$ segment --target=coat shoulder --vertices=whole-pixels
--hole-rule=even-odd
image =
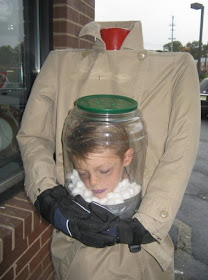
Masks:
[[[151,51],[147,51],[148,55],[153,58],[158,58],[163,59],[161,58],[168,59],[180,60],[187,61],[194,61],[194,59],[192,55],[190,53],[186,52],[163,52]]]

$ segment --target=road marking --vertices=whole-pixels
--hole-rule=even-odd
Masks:
[[[179,250],[186,251],[187,253],[192,254],[191,237],[192,236],[191,227],[178,219],[175,219],[174,224],[178,229],[178,238],[176,246],[178,251]]]

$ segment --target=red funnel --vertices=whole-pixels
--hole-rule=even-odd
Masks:
[[[106,45],[106,49],[109,50],[119,50],[125,38],[130,31],[129,29],[117,28],[104,28],[106,29],[101,29],[101,36]]]

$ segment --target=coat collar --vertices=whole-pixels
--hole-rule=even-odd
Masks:
[[[125,39],[121,47],[121,50],[129,49],[132,50],[139,50],[144,49],[143,44],[142,26],[140,21],[135,21],[113,22],[97,22],[93,21],[85,25],[81,30],[79,36],[83,36],[88,35],[93,36],[95,39],[95,43],[93,47],[93,49],[98,50],[106,50],[105,44],[101,37],[100,32],[101,29],[104,28],[114,27],[121,28],[127,28],[131,30]]]

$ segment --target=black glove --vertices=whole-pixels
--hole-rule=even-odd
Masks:
[[[43,218],[60,230],[66,234],[80,241],[84,244],[88,246],[100,248],[113,245],[116,243],[116,237],[105,233],[109,228],[112,221],[120,220],[119,218],[106,209],[100,205],[93,202],[88,204],[80,195],[74,197],[70,195],[65,187],[60,185],[50,189],[48,189],[40,194],[34,204]],[[92,207],[93,213],[91,210]]]
[[[112,228],[109,229],[108,232],[110,235],[112,232],[112,236],[114,236],[116,230],[117,239],[116,243],[121,243],[128,244],[131,252],[138,252],[141,248],[141,244],[145,244],[153,242],[155,240],[151,235],[136,218],[132,219],[123,220],[112,222],[112,225],[111,223]]]

